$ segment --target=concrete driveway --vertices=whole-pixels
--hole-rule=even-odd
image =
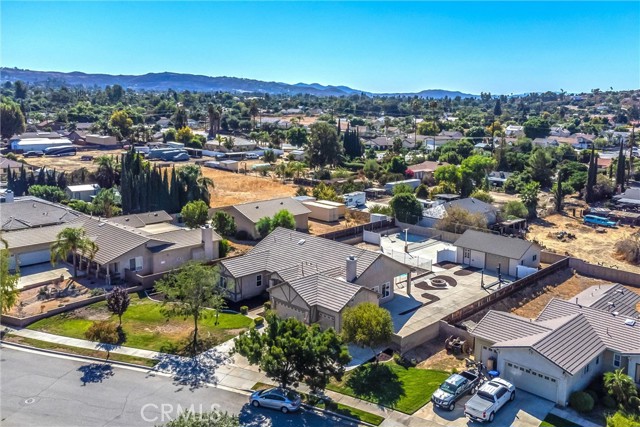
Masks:
[[[499,411],[491,425],[499,427],[538,427],[547,414],[554,406],[553,402],[538,397],[524,391],[518,389],[516,393],[516,397],[514,401],[507,404]],[[438,408],[434,408],[433,404],[429,403],[412,415],[415,417],[419,417],[438,425],[445,425],[449,427],[476,426],[482,426],[486,424],[471,421],[464,416],[464,404],[469,400],[471,396],[466,396],[457,402],[454,411],[450,412],[444,409]]]

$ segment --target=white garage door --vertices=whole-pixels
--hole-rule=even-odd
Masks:
[[[485,253],[472,250],[471,249],[470,257],[470,261],[469,265],[472,267],[479,268],[484,268],[485,254]]]
[[[546,374],[527,367],[521,366],[512,362],[505,361],[505,371],[503,377],[514,384],[516,387],[534,394],[549,400],[553,402],[557,402],[558,383],[557,379]]]
[[[26,266],[43,263],[50,262],[51,255],[50,254],[50,250],[46,249],[46,250],[37,251],[24,253],[17,255],[19,266],[23,267]]]

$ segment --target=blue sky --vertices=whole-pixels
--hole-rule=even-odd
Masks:
[[[3,66],[43,70],[120,74],[138,74],[167,71],[218,76],[224,75],[290,83],[298,82],[343,85],[374,92],[410,92],[435,88],[477,93],[484,91],[505,94],[564,89],[569,92],[588,91],[594,88],[640,89],[640,2],[470,2],[345,2],[341,3],[325,2],[134,2],[15,2],[2,0],[1,6],[1,62]]]

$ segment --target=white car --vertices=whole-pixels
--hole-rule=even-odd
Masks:
[[[249,153],[245,155],[245,159],[249,160],[254,159],[259,159],[259,156],[255,153]]]
[[[514,385],[507,381],[501,378],[494,378],[481,386],[473,397],[466,403],[464,412],[466,416],[473,420],[483,422],[487,421],[491,423],[494,419],[495,415],[506,403],[515,399],[516,391]]]

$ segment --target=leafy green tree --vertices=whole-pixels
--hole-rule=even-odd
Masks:
[[[122,324],[122,316],[126,311],[130,304],[130,297],[126,289],[122,287],[116,287],[108,294],[106,299],[107,307],[112,313],[118,316],[119,320],[119,328]]]
[[[437,184],[451,184],[454,188],[459,189],[461,183],[462,177],[461,173],[459,168],[454,165],[445,165],[447,166],[442,166],[436,169],[434,173],[434,178]]]
[[[498,117],[502,115],[502,111],[501,102],[499,98],[495,100],[497,101],[496,102],[493,111],[495,116]]]
[[[277,159],[277,157],[274,151],[272,150],[265,150],[264,153],[263,160],[268,163],[275,163]]]
[[[485,129],[481,126],[474,126],[469,129],[465,134],[466,137],[471,138],[477,139],[478,138],[483,138],[487,136],[486,133]]]
[[[227,414],[226,412],[223,413],[215,411],[201,413],[199,412],[184,411],[179,414],[177,418],[173,419],[166,424],[165,427],[239,427],[241,425],[237,416]]]
[[[189,127],[185,126],[186,127],[177,128],[178,130],[177,129],[175,140],[178,142],[185,144],[185,145],[190,143],[194,137],[194,133],[193,132]]]
[[[102,188],[111,188],[119,182],[119,168],[114,159],[113,156],[103,155],[93,159],[94,163],[99,167],[95,175],[97,183]]]
[[[481,213],[471,213],[467,210],[460,207],[454,206],[447,210],[447,214],[436,222],[435,227],[437,229],[459,234],[461,234],[468,229],[487,229],[487,218]]]
[[[420,199],[425,199],[425,200],[429,198],[429,187],[424,184],[420,184],[416,189],[415,196]]]
[[[262,217],[256,224],[256,229],[261,237],[262,238],[266,237],[271,231],[272,229],[271,221],[272,221],[270,217]]]
[[[486,181],[487,174],[493,170],[496,164],[495,160],[491,157],[480,155],[474,155],[463,160],[460,168],[460,172],[462,176],[462,181],[466,178],[470,179],[472,183],[469,188],[482,187]]]
[[[493,203],[494,199],[488,192],[480,190],[477,190],[472,193],[471,193],[470,197],[471,197],[489,204]]]
[[[308,162],[311,168],[320,167],[329,165],[333,166],[337,164],[342,153],[342,146],[339,141],[336,127],[326,122],[318,121],[310,125],[310,138],[307,151]]]
[[[19,273],[11,274],[9,268],[10,253],[5,241],[0,238],[1,242],[3,246],[0,250],[0,313],[6,313],[16,304],[18,296],[18,290],[17,286],[19,281]]]
[[[526,169],[533,180],[539,182],[541,186],[548,187],[551,185],[553,172],[552,165],[552,160],[545,150],[541,149],[538,149],[533,151],[529,159]]]
[[[334,187],[325,184],[322,182],[315,187],[314,187],[312,191],[312,195],[318,200],[325,200],[332,201],[341,202],[343,201],[337,193]]]
[[[109,359],[111,346],[118,344],[120,340],[120,335],[118,332],[118,327],[113,323],[109,321],[96,321],[87,329],[84,335],[87,340],[103,344],[108,344],[105,347],[107,354],[106,359]]]
[[[413,188],[410,185],[406,184],[399,184],[393,187],[393,193],[394,195],[403,194],[413,194],[414,192]]]
[[[24,132],[26,127],[24,116],[19,105],[8,98],[3,97],[0,103],[0,134],[3,139],[9,139],[15,134],[20,134]]]
[[[206,224],[209,218],[208,207],[202,200],[198,200],[189,202],[182,208],[181,213],[182,218],[184,223],[190,228],[196,228],[202,226]]]
[[[374,348],[381,345],[385,345],[389,342],[394,331],[392,318],[389,311],[372,303],[363,303],[347,309],[343,315],[342,334],[344,341],[364,347],[369,347],[374,353]]]
[[[235,220],[231,215],[224,211],[216,211],[214,214],[212,219],[215,230],[221,235],[226,237],[235,235],[236,231],[236,227]]]
[[[523,123],[524,131],[526,137],[532,139],[546,137],[550,132],[550,123],[546,120],[540,117],[532,117]]]
[[[121,140],[130,136],[132,131],[133,126],[133,122],[126,111],[122,110],[114,111],[110,118],[109,122],[110,126],[117,130],[116,136]]]
[[[389,173],[400,174],[404,174],[407,168],[407,166],[406,162],[402,157],[398,156],[394,156],[391,160],[391,161],[388,165],[387,170]]]
[[[271,231],[278,227],[281,227],[289,229],[294,230],[296,225],[294,216],[288,210],[284,209],[277,212],[273,217],[271,221]]]
[[[27,85],[22,81],[19,80],[14,83],[15,94],[15,98],[18,99],[26,99],[28,90],[27,89]]]
[[[121,214],[121,209],[118,205],[122,202],[114,187],[106,189],[102,188],[95,197],[92,204],[93,206],[92,210],[94,214],[103,216],[107,218]]]
[[[363,171],[366,177],[370,179],[373,179],[378,174],[380,170],[380,166],[376,160],[374,159],[367,159],[364,164]]]
[[[439,134],[440,133],[440,129],[438,125],[435,121],[424,121],[420,123],[419,123],[417,127],[417,130],[418,134],[423,135],[434,136]]]
[[[198,322],[209,314],[207,308],[211,306],[222,292],[218,286],[219,280],[219,274],[218,270],[193,261],[185,264],[178,270],[171,273],[156,281],[155,286],[156,290],[166,296],[163,302],[163,314],[168,318],[178,316],[192,319],[194,324],[192,354],[196,355],[198,351]]]
[[[538,195],[540,190],[540,183],[532,181],[525,185],[520,194],[520,198],[527,209],[529,218],[535,218],[537,214],[536,210],[539,199]]]
[[[55,242],[51,246],[51,264],[54,266],[58,259],[66,260],[70,251],[72,255],[73,271],[73,278],[77,277],[77,252],[89,249],[97,251],[97,248],[92,248],[90,247],[96,244],[86,235],[86,231],[82,228],[66,227],[57,234]]]
[[[28,191],[30,195],[41,198],[48,201],[56,203],[67,199],[67,194],[61,189],[56,186],[44,185],[31,185]]]
[[[528,210],[526,206],[521,201],[517,200],[513,200],[508,202],[504,205],[502,210],[503,214],[507,219],[516,218],[524,218],[528,217]]]
[[[188,126],[188,118],[186,110],[183,106],[180,106],[176,108],[175,116],[175,120],[174,121],[176,129],[181,129]]]
[[[275,380],[283,387],[297,386],[302,380],[316,390],[323,389],[331,378],[340,379],[344,371],[344,367],[350,360],[347,349],[332,328],[321,331],[318,325],[307,326],[296,318],[280,319],[273,313],[267,315],[268,325],[263,333],[253,329],[235,339],[234,352],[246,357],[250,364],[259,366],[266,376]]]
[[[412,224],[416,224],[422,217],[423,208],[421,203],[416,198],[413,194],[402,193],[394,196],[389,204],[393,210],[396,218],[401,222]]]

